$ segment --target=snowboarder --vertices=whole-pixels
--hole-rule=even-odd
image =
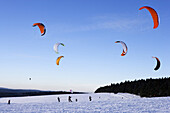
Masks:
[[[72,102],[71,97],[70,95],[68,98],[69,103],[70,102]]]
[[[58,96],[57,100],[58,98],[58,102],[60,102],[60,98]]]
[[[75,99],[76,103],[78,100],[79,99]]]

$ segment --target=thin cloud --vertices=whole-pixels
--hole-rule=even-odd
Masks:
[[[140,18],[142,19],[136,18],[132,18],[118,17],[116,18],[104,16],[101,16],[97,17],[93,17],[87,21],[91,23],[84,25],[86,24],[76,25],[78,24],[72,25],[73,24],[57,25],[61,27],[58,27],[57,30],[59,32],[74,32],[85,31],[102,30],[107,30],[124,31],[138,31],[136,30],[141,31],[141,30],[143,31],[147,30],[149,28],[147,24],[148,22],[147,20]]]

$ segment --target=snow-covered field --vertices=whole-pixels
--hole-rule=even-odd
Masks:
[[[103,112],[111,113],[120,112],[128,112],[132,113],[147,112],[152,113],[150,112],[157,113],[166,113],[164,112],[170,113],[170,97],[165,97],[145,98],[141,98],[138,96],[133,95],[125,93],[111,94],[113,93],[101,93],[99,94],[84,94],[64,95],[57,95],[43,96],[23,97],[22,97],[0,98],[0,113],[21,113],[25,112],[30,113],[45,113],[66,112],[75,112],[79,113],[86,112],[96,112],[94,113]],[[71,96],[73,102],[68,102],[68,96]],[[8,100],[11,100],[11,104],[9,106],[7,103]],[[93,101],[89,101],[89,96],[91,96]],[[58,102],[57,97],[60,97],[61,102]],[[76,103],[75,99],[79,100]]]

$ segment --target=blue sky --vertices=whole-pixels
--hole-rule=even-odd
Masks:
[[[29,89],[56,90],[64,90],[68,91],[71,89],[74,91],[89,91],[91,92],[97,89],[98,87],[127,80],[144,79],[152,77],[153,78],[168,77],[170,72],[169,46],[170,36],[169,28],[170,24],[169,19],[170,21],[170,1],[152,0],[85,0],[87,1],[81,0],[49,0],[14,0],[16,1],[8,0],[4,1],[0,0],[0,4],[1,23],[0,46],[1,50],[0,55],[0,77],[1,75],[0,84],[1,87]],[[160,20],[160,24],[157,29],[153,29],[153,22],[150,14],[146,9],[140,10],[138,9],[143,6],[149,6],[155,9],[158,13]],[[33,24],[38,22],[43,23],[46,27],[47,31],[45,35],[41,37],[38,27],[32,27]],[[127,55],[123,57],[121,56],[122,48],[121,44],[114,44],[118,40],[124,41],[128,47],[128,51]],[[59,54],[56,54],[53,49],[53,45],[58,42],[65,43],[65,47],[59,47]],[[157,61],[151,57],[155,56],[159,58],[161,62],[161,68],[157,71],[153,71]],[[63,54],[64,58],[61,61],[59,67],[55,63],[56,59]],[[32,78],[31,81],[27,78]]]

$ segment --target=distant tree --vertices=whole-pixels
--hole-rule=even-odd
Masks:
[[[152,79],[152,78],[144,80],[145,79],[130,81],[129,80],[124,82],[118,83],[114,84],[116,83],[111,83],[111,85],[106,86],[98,88],[95,92],[96,93],[107,92],[111,93],[115,93],[115,94],[119,92],[125,93],[129,93],[139,95],[142,97],[153,97],[166,96],[170,96],[170,77],[164,77],[166,78]]]

